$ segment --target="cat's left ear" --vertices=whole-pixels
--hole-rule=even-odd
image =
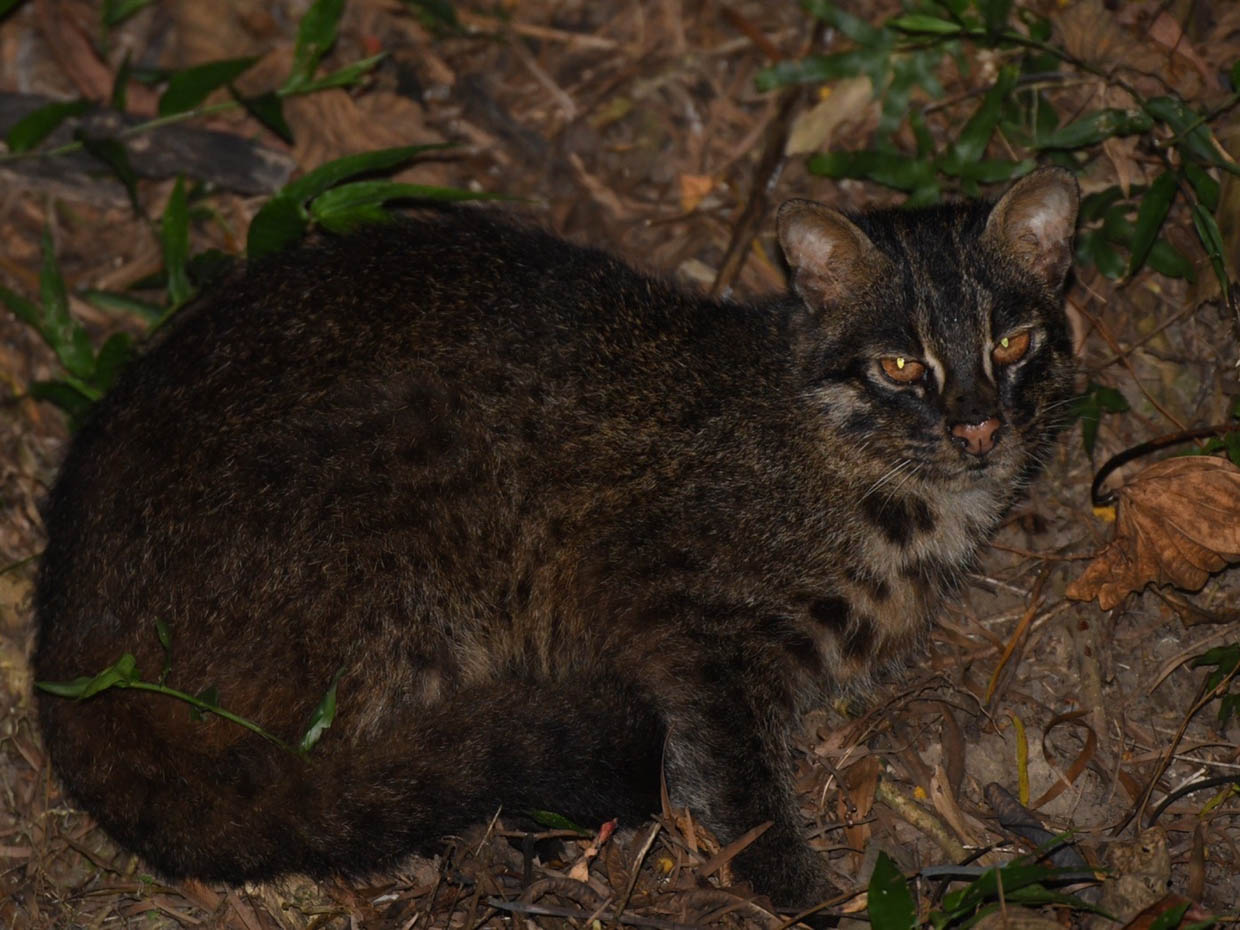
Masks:
[[[993,207],[982,237],[1034,275],[1051,291],[1059,291],[1072,261],[1072,247],[1080,196],[1076,177],[1062,168],[1047,167],[1034,171],[1016,183]]]

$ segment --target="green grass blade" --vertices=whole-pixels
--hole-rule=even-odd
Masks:
[[[34,148],[66,120],[85,112],[92,106],[88,101],[77,100],[75,101],[60,101],[47,104],[33,111],[13,125],[5,137],[5,142],[10,152],[15,153],[28,151]]]
[[[212,92],[232,82],[252,66],[259,58],[252,56],[209,62],[174,73],[158,102],[158,112],[160,116],[167,116],[191,110],[200,105]]]

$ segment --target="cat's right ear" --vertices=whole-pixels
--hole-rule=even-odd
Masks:
[[[782,204],[777,215],[777,235],[786,258],[793,272],[793,286],[812,310],[849,302],[883,273],[887,260],[861,229],[839,212],[813,201],[795,198]]]

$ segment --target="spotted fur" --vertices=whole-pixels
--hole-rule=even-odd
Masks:
[[[586,823],[618,815],[634,823],[657,808],[661,770],[675,803],[687,805],[726,842],[765,820],[773,825],[735,861],[738,872],[781,904],[805,904],[827,889],[823,868],[800,836],[789,738],[802,712],[909,651],[1046,451],[1070,385],[1070,339],[1060,303],[1076,208],[1076,183],[1053,169],[1029,176],[999,201],[845,217],[822,206],[793,201],[779,215],[795,291],[757,304],[715,303],[633,271],[613,258],[472,210],[425,217],[274,258],[182,314],[97,407],[74,441],[46,510],[49,539],[37,588],[39,680],[88,676],[129,651],[149,679],[164,665],[156,622],[172,631],[170,685],[193,694],[215,686],[222,705],[293,741],[338,671],[338,719],[308,758],[293,755],[216,716],[195,722],[178,701],[117,689],[80,702],[40,697],[46,747],[68,791],[115,837],[165,874],[240,882],[291,872],[358,875],[385,868],[497,809],[549,808]],[[999,371],[990,361],[993,340],[1016,330],[1032,334],[1027,355]],[[983,416],[995,443],[984,455],[964,450],[951,428]],[[892,355],[926,366],[921,381],[894,383],[877,363]]]

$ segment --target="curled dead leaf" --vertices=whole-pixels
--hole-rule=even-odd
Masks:
[[[1138,591],[1150,583],[1169,584],[1188,590],[1200,590],[1210,574],[1240,560],[1240,470],[1224,459],[1204,456],[1169,459],[1147,467],[1119,491],[1115,538],[1067,589],[1067,596],[1077,600],[1097,599],[1105,611],[1117,606],[1129,593]]]

